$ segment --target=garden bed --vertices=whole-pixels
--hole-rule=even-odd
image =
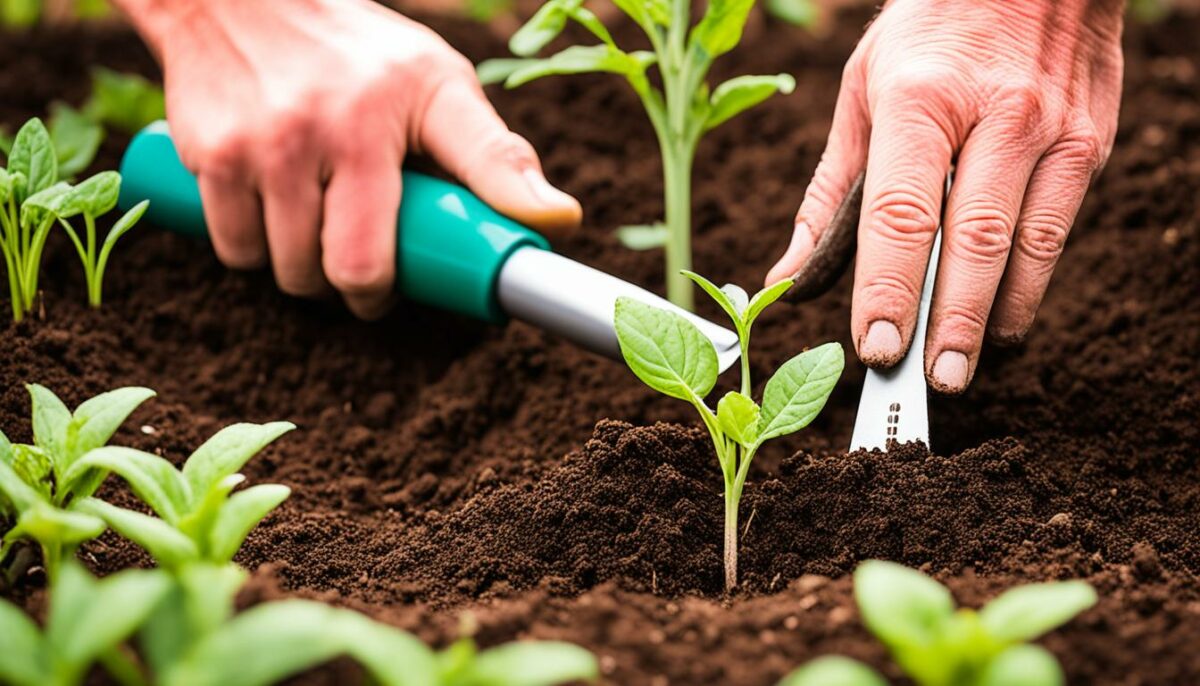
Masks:
[[[524,636],[573,640],[598,653],[606,684],[769,686],[790,668],[826,651],[854,655],[899,677],[858,621],[847,574],[861,559],[886,558],[924,569],[947,583],[963,604],[977,605],[1008,585],[1036,580],[1083,577],[1098,588],[1100,604],[1043,641],[1062,661],[1071,684],[1200,684],[1200,304],[1200,19],[1183,17],[1127,31],[1125,100],[1114,156],[1085,204],[1033,333],[1015,349],[988,348],[968,394],[931,403],[935,455],[913,445],[889,454],[845,454],[864,371],[851,362],[825,412],[805,432],[769,445],[756,463],[743,501],[742,588],[732,600],[721,598],[720,480],[710,447],[686,404],[656,396],[620,364],[588,355],[519,323],[497,329],[405,304],[379,324],[356,323],[335,304],[317,305],[280,296],[267,273],[229,273],[192,241],[140,226],[114,256],[102,311],[86,309],[82,279],[66,241],[52,240],[45,267],[45,318],[4,326],[0,335],[0,426],[13,440],[29,439],[27,382],[45,383],[72,405],[102,390],[136,383],[159,391],[113,440],[177,459],[230,421],[288,419],[300,426],[247,467],[247,477],[290,485],[295,493],[250,538],[238,561],[254,572],[242,602],[298,595],[353,607],[441,644],[454,638],[463,612],[476,616],[485,645]],[[792,216],[824,143],[840,71],[867,16],[849,14],[829,40],[758,20],[719,72],[796,74],[797,94],[774,99],[717,130],[701,145],[696,167],[696,265],[714,280],[755,287],[787,242]],[[620,80],[603,76],[545,80],[515,92],[491,91],[500,113],[542,152],[549,178],[584,201],[585,229],[559,247],[569,255],[651,287],[661,287],[660,254],[628,252],[611,235],[615,226],[655,220],[661,213],[661,175],[655,141],[636,100]],[[83,98],[89,63],[156,73],[133,34],[108,27],[0,37],[0,122],[14,127],[55,98]],[[757,379],[808,344],[839,339],[848,350],[849,278],[813,303],[776,305],[756,328],[754,365]],[[98,573],[149,561],[133,546],[108,533],[81,556]],[[432,23],[474,60],[502,54],[504,45],[472,24],[441,21]],[[12,592],[32,608],[42,601],[36,574]],[[113,167],[124,141],[107,141],[99,165]],[[305,680],[335,683],[348,667],[340,664]]]

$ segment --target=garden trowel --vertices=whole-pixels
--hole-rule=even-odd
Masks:
[[[613,324],[615,300],[623,295],[677,313],[691,320],[714,343],[722,372],[740,357],[736,333],[696,316],[635,285],[551,252],[543,236],[497,213],[463,187],[406,169],[402,174],[403,196],[398,222],[396,289],[407,299],[492,322],[515,318],[566,338],[584,348],[620,360],[621,355]],[[154,123],[135,136],[121,163],[122,185],[119,203],[125,210],[144,200],[151,200],[146,216],[158,226],[194,236],[208,235],[196,178],[182,165],[165,122]]]
[[[898,364],[887,370],[867,369],[850,446],[850,451],[878,449],[886,451],[892,442],[921,441],[929,448],[928,392],[925,374],[925,342],[931,303],[939,260],[942,230],[939,225],[930,255],[919,302],[916,325],[908,353]],[[951,179],[947,177],[946,198],[949,194]]]

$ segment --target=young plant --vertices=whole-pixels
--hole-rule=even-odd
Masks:
[[[155,394],[150,389],[134,387],[122,388],[99,395],[82,403],[72,412],[51,391],[40,385],[27,385],[32,399],[32,421],[34,445],[13,444],[0,432],[0,512],[5,512],[15,524],[5,535],[0,546],[0,560],[4,559],[10,546],[19,539],[32,539],[41,546],[44,565],[52,578],[63,560],[72,556],[78,545],[101,534],[106,529],[103,521],[80,510],[81,502],[96,491],[105,476],[105,471],[80,466],[81,458],[88,452],[105,444],[134,409]]]
[[[287,486],[272,484],[257,485],[232,493],[246,478],[238,472],[252,457],[277,438],[296,427],[288,422],[274,422],[263,425],[244,423],[226,427],[198,448],[179,470],[163,457],[128,448],[108,447],[91,451],[76,463],[68,473],[67,479],[86,472],[114,473],[126,480],[136,494],[158,517],[118,507],[94,498],[80,502],[78,509],[100,518],[116,531],[145,549],[162,566],[173,570],[197,561],[220,565],[230,562],[251,530],[291,494]]]
[[[768,440],[796,432],[811,423],[824,406],[844,367],[844,356],[840,344],[830,342],[800,354],[783,364],[766,384],[761,406],[752,399],[748,352],[751,328],[756,318],[791,286],[791,280],[779,282],[750,298],[743,289],[729,284],[723,290],[697,274],[685,271],[685,276],[701,286],[732,319],[738,335],[741,353],[741,390],[728,392],[719,402],[715,414],[703,401],[717,381],[718,365],[715,347],[696,327],[683,316],[627,298],[618,298],[615,309],[615,325],[623,357],[636,376],[656,391],[691,403],[697,409],[711,437],[724,478],[725,517],[724,538],[725,590],[732,591],[737,584],[738,534],[738,507],[750,465],[758,449]]]
[[[1042,647],[1026,643],[1065,623],[1097,602],[1095,590],[1084,581],[1037,583],[1009,589],[977,611],[964,608],[956,610],[950,591],[924,574],[894,563],[868,560],[859,566],[854,575],[855,597],[867,628],[886,645],[899,666],[919,686],[1061,686],[1065,679],[1055,657]],[[847,658],[829,657],[816,660],[785,678],[779,686],[882,686],[887,682],[867,667]]]
[[[168,588],[168,577],[160,571],[128,570],[115,573],[101,580],[94,579],[77,563],[73,561],[64,565],[51,587],[48,617],[43,631],[15,605],[0,599],[0,682],[14,686],[75,686],[83,683],[93,663],[101,662],[120,685],[143,684],[136,664],[121,648],[121,644],[132,635],[158,603]]]
[[[690,27],[690,0],[615,0],[615,4],[635,21],[647,36],[653,51],[626,52],[617,46],[608,30],[591,11],[583,7],[583,0],[550,0],[509,40],[510,51],[524,59],[493,60],[479,65],[480,79],[486,83],[503,81],[509,89],[548,75],[599,72],[615,73],[625,77],[642,102],[658,139],[663,162],[665,205],[665,251],[668,300],[682,307],[693,310],[693,290],[681,271],[691,269],[691,175],[695,150],[702,135],[747,109],[761,103],[777,92],[791,93],[796,83],[791,75],[739,76],[710,89],[705,79],[714,60],[737,46],[754,0],[710,0],[701,21]],[[573,46],[542,60],[532,57],[562,32],[568,21],[577,22],[602,42],[591,46]],[[656,87],[647,76],[648,68],[657,64],[663,88]],[[634,234],[632,240],[643,242],[658,235],[654,227]]]
[[[91,94],[81,109],[81,114],[89,120],[128,135],[134,135],[150,123],[165,118],[165,97],[162,87],[137,74],[117,72],[103,67],[94,67],[91,72],[92,84]]]

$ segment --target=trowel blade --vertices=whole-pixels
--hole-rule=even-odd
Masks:
[[[501,309],[510,316],[567,339],[589,350],[617,360],[622,358],[614,326],[614,309],[617,297],[627,297],[680,314],[697,326],[716,348],[720,371],[726,370],[740,357],[737,333],[687,311],[640,287],[550,251],[528,247],[517,251],[506,261],[498,276],[497,293]]]

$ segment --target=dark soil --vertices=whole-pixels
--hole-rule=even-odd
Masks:
[[[1012,583],[1083,576],[1100,590],[1100,605],[1044,640],[1077,684],[1200,684],[1200,366],[1200,18],[1177,17],[1159,25],[1129,29],[1125,102],[1115,153],[1083,209],[1033,334],[1017,348],[986,350],[973,387],[963,397],[932,402],[934,454],[912,445],[888,454],[845,453],[864,371],[852,362],[822,416],[807,430],[764,451],[742,504],[744,588],[730,601],[720,597],[720,481],[713,457],[687,406],[652,394],[618,364],[588,355],[521,324],[493,328],[405,304],[379,324],[357,323],[335,305],[296,301],[277,294],[268,274],[228,273],[203,246],[146,227],[135,231],[114,255],[102,311],[87,310],[79,267],[64,240],[54,240],[46,262],[45,320],[0,325],[0,427],[15,440],[28,439],[28,399],[21,383],[41,381],[74,402],[117,385],[144,384],[160,392],[114,439],[179,460],[217,428],[232,421],[289,419],[301,426],[249,465],[250,481],[286,483],[295,495],[250,538],[240,561],[255,572],[243,602],[302,595],[354,607],[440,643],[453,639],[463,612],[476,615],[484,644],[530,636],[575,640],[600,654],[607,684],[768,686],[791,667],[827,651],[856,656],[899,676],[858,621],[847,574],[863,558],[887,558],[922,568],[948,583],[962,604],[978,605]],[[714,279],[754,287],[787,242],[790,221],[825,140],[840,70],[867,15],[852,15],[825,41],[756,19],[745,46],[729,56],[722,73],[793,72],[800,92],[777,99],[717,130],[701,145],[696,174],[696,267]],[[634,97],[613,77],[548,79],[515,92],[493,91],[499,111],[542,152],[550,178],[585,201],[585,230],[559,247],[568,254],[654,288],[661,285],[659,253],[627,253],[611,236],[616,225],[654,220],[662,210],[656,143]],[[0,121],[13,127],[57,98],[82,99],[89,62],[155,74],[153,63],[127,31],[92,29],[0,37]],[[849,278],[811,304],[778,304],[755,330],[754,369],[757,379],[808,344],[848,339]],[[434,25],[474,59],[502,54],[502,43],[470,24],[439,21]],[[111,534],[86,548],[85,559],[100,573],[147,559]],[[31,575],[10,595],[36,605],[39,579]],[[113,136],[101,163],[114,165],[124,141]],[[309,676],[314,683],[345,681],[338,668]],[[110,497],[130,497],[111,483]]]

